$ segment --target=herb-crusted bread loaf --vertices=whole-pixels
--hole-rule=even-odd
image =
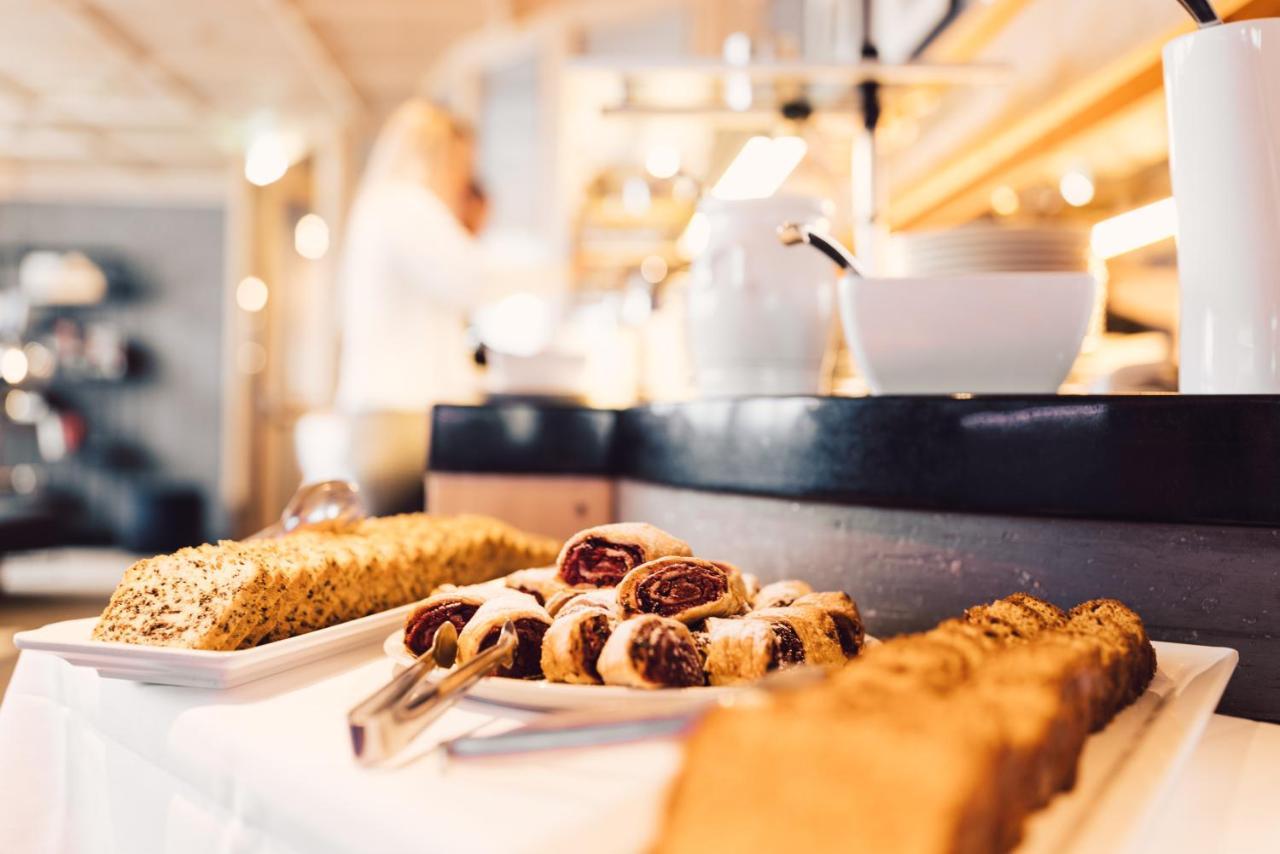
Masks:
[[[273,540],[225,541],[139,561],[127,570],[92,633],[95,640],[210,650],[233,650],[297,635],[415,601],[442,583],[471,584],[553,559],[560,545],[548,538],[527,534],[494,519],[478,516],[441,517],[424,514],[367,519],[345,530],[302,531]]]

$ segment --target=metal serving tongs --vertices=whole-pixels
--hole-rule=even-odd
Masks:
[[[513,623],[509,620],[503,624],[496,643],[469,661],[444,675],[437,683],[426,681],[436,667],[449,668],[454,664],[457,651],[457,632],[452,623],[445,621],[435,632],[431,647],[402,673],[349,711],[348,720],[354,754],[360,764],[370,766],[389,760],[407,746],[420,732],[437,719],[481,678],[490,674],[499,666],[511,666],[519,641]]]

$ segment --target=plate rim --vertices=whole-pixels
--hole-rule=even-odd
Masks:
[[[1198,669],[1180,682],[1174,680],[1175,690],[1165,696],[1147,720],[1131,750],[1115,768],[1100,797],[1086,813],[1086,819],[1068,842],[1068,850],[1081,853],[1101,850],[1132,851],[1137,849],[1146,829],[1174,788],[1201,739],[1239,662],[1239,652],[1235,648],[1161,641],[1151,641],[1157,657],[1157,674],[1162,650],[1193,654],[1201,659]],[[1115,791],[1140,793],[1135,804],[1110,795]],[[1174,736],[1168,740],[1152,738],[1155,732]]]
[[[336,653],[369,641],[387,626],[400,622],[418,603],[410,603],[321,629],[249,649],[224,651],[149,646],[91,639],[89,635],[97,616],[59,621],[14,634],[13,643],[19,650],[52,654],[71,665],[92,668],[105,678],[188,687],[226,689],[312,663],[327,652]]]

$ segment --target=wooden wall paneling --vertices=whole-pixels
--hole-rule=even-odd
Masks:
[[[861,507],[687,490],[623,480],[617,485],[618,517],[649,521],[687,540],[698,554],[734,562],[766,582],[786,577],[806,578],[820,589],[845,589],[858,601],[870,632],[882,636],[922,630],[973,605],[1024,590],[1066,607],[1097,597],[1117,597],[1139,611],[1154,639],[1235,648],[1240,652],[1240,665],[1219,708],[1224,713],[1280,722],[1280,564],[1273,559],[1280,544],[1280,529],[1237,526],[1190,525],[1015,517]]]

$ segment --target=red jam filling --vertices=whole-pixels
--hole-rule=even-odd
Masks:
[[[440,625],[447,621],[452,623],[460,633],[478,609],[478,605],[457,601],[439,603],[429,608],[422,609],[406,626],[404,644],[415,655],[420,655],[430,648],[436,632]]]
[[[636,591],[640,611],[666,616],[670,616],[721,598],[727,590],[727,576],[720,570],[694,564],[672,563],[664,566],[641,581]]]
[[[616,585],[627,572],[644,561],[644,551],[639,545],[614,543],[600,537],[589,537],[571,547],[566,556],[562,566],[562,579],[570,585],[585,584],[604,587]]]

